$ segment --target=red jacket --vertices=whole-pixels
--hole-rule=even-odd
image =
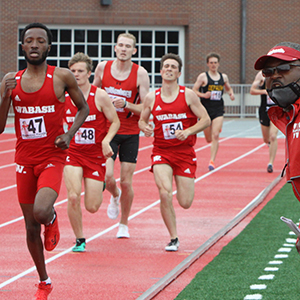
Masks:
[[[269,118],[274,124],[277,128],[285,134],[286,138],[286,153],[285,151],[286,159],[286,173],[287,181],[290,182],[295,179],[300,177],[300,115],[300,98],[292,105],[292,109],[286,113],[281,107],[275,106],[271,107],[268,111]]]

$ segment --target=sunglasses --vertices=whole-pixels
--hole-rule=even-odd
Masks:
[[[291,66],[295,66],[300,67],[300,64],[295,64],[292,63],[288,64],[282,64],[275,67],[273,67],[262,69],[262,73],[264,77],[268,77],[272,76],[275,72],[275,70],[276,70],[278,74],[282,74],[287,72],[290,71],[291,67]]]

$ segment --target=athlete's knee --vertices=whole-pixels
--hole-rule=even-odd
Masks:
[[[178,199],[178,201],[180,205],[183,209],[189,209],[191,207],[193,200],[193,198],[189,198],[185,197],[184,199]]]
[[[39,207],[35,207],[33,211],[34,217],[37,222],[41,224],[48,224],[51,220],[52,217],[53,219],[53,209],[52,207],[40,206]]]
[[[92,214],[97,212],[99,209],[100,205],[98,204],[94,204],[92,205],[90,204],[85,206],[87,211],[90,213],[92,213]]]
[[[68,195],[68,199],[69,205],[72,205],[70,206],[74,207],[80,206],[81,195],[74,192],[70,192]]]
[[[270,143],[274,143],[277,139],[277,134],[271,134],[270,137]]]

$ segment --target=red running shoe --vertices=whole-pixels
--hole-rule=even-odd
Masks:
[[[35,295],[35,300],[46,300],[48,299],[48,295],[51,293],[52,289],[53,289],[52,284],[46,284],[45,282],[41,282],[37,285],[38,289]]]
[[[55,214],[55,218],[52,224],[46,225],[45,224],[44,239],[44,244],[45,248],[47,251],[51,251],[56,247],[58,243],[60,238],[60,234],[59,232],[57,216],[56,212],[54,212]]]

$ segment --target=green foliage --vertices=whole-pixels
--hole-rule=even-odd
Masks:
[[[261,294],[263,299],[282,300],[290,300],[299,298],[300,290],[300,274],[299,269],[300,257],[293,245],[292,250],[288,255],[288,258],[278,259],[274,259],[275,255],[280,254],[278,251],[286,242],[286,238],[296,238],[289,235],[290,230],[285,223],[280,220],[281,215],[291,219],[296,223],[299,221],[300,213],[300,204],[295,197],[289,184],[286,184],[268,203],[255,217],[241,233],[226,246],[222,250],[219,255],[200,272],[195,277],[187,287],[177,296],[176,300],[227,300],[244,299],[245,295]],[[255,284],[267,284],[266,290],[251,290],[250,286]],[[258,280],[259,276],[274,274],[275,276],[273,280]],[[267,267],[279,267],[279,270],[275,272],[263,271]],[[268,263],[274,260],[280,260],[284,263],[275,266]]]

